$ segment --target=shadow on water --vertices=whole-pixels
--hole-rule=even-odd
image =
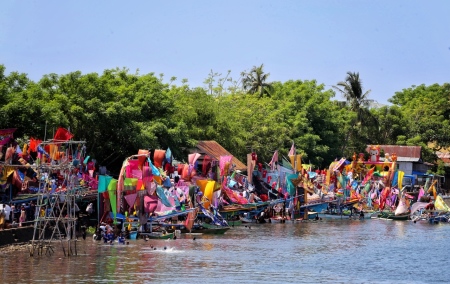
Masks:
[[[205,282],[242,283],[423,283],[446,282],[450,279],[450,273],[445,269],[450,250],[447,242],[450,231],[450,224],[433,225],[404,221],[364,220],[336,220],[328,221],[276,224],[261,224],[235,227],[223,235],[202,235],[196,236],[184,235],[176,240],[142,240],[130,241],[130,245],[106,244],[88,239],[79,241],[79,256],[66,258],[56,246],[56,255],[29,258],[27,251],[17,251],[5,252],[0,255],[0,264],[2,268],[1,280],[5,283],[12,279],[19,279],[23,282],[98,283],[124,282],[197,283]]]

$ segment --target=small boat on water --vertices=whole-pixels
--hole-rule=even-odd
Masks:
[[[228,225],[232,227],[237,226],[243,225],[241,224],[244,223],[240,220],[227,220]]]
[[[284,217],[280,216],[273,216],[275,217],[271,217],[270,220],[271,223],[283,223],[287,220]]]
[[[191,233],[195,233],[210,234],[214,234],[216,235],[225,234],[229,229],[230,231],[230,227],[219,227],[221,226],[209,228],[202,226],[198,226],[200,227],[195,227],[191,229]]]
[[[191,230],[188,230],[184,224],[179,224],[159,223],[157,229],[156,227],[157,232],[162,232],[165,230],[168,232],[173,233],[177,230],[179,230],[181,234],[182,233],[190,233],[213,234],[223,234],[231,228],[232,227],[226,226],[220,226],[212,224],[207,223],[195,224],[192,226]]]
[[[256,219],[252,219],[245,217],[241,217],[243,216],[239,217],[242,224],[243,223],[256,223],[257,221]]]
[[[139,234],[145,238],[152,239],[173,239],[174,235],[174,232],[169,233],[167,232],[151,232],[149,233],[141,233]]]
[[[391,212],[383,211],[379,213],[378,218],[378,219],[395,220],[409,220],[410,218],[410,214],[408,213],[401,214],[397,215],[396,216],[394,212]]]

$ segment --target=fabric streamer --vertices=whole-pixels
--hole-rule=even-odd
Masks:
[[[143,169],[144,164],[149,153],[149,150],[141,149],[139,149],[138,154],[138,167],[139,169]]]
[[[163,165],[163,161],[165,160],[165,156],[166,152],[165,150],[155,150],[153,159],[154,161],[154,165],[158,168],[162,167]]]
[[[128,191],[135,190],[136,190],[136,187],[138,180],[137,178],[125,178],[124,181],[124,190]]]
[[[205,177],[206,176],[208,172],[211,167],[211,160],[212,160],[210,156],[206,155],[205,155],[203,160],[202,167],[202,173]]]
[[[134,178],[135,176],[133,174],[134,171],[139,171],[139,160],[128,160],[126,167],[126,177],[129,178]]]
[[[155,212],[156,209],[158,204],[158,197],[154,195],[149,195],[151,196],[145,196],[144,199],[144,209],[146,213],[151,213]]]
[[[112,178],[108,186],[108,193],[111,206],[111,209],[114,215],[114,219],[115,219],[117,211],[117,206],[116,208],[117,201],[116,188],[117,184],[117,180]]]
[[[137,193],[132,193],[134,194],[129,194],[124,196],[124,198],[131,209],[133,207],[137,198]]]
[[[226,171],[226,164],[230,165],[228,164],[231,162],[232,158],[232,156],[229,155],[225,156],[220,156],[219,160],[220,174],[222,176],[229,174]]]
[[[161,186],[157,186],[156,191],[157,194],[160,200],[164,206],[169,207],[173,207],[173,206],[169,201],[166,195],[165,196],[165,191]]]
[[[101,193],[105,192],[107,189],[111,180],[112,180],[112,177],[103,175],[99,175],[98,178],[98,192]]]

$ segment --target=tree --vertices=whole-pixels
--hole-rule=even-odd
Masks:
[[[362,82],[359,76],[359,73],[352,72],[348,72],[345,81],[337,82],[337,86],[333,86],[333,88],[341,93],[347,101],[347,106],[350,111],[354,112],[356,116],[352,122],[353,127],[348,134],[347,139],[347,143],[344,143],[344,147],[342,150],[343,154],[349,154],[344,152],[350,143],[354,148],[359,148],[370,142],[368,135],[368,131],[363,132],[364,127],[376,125],[378,124],[375,118],[370,112],[369,107],[371,101],[368,97],[370,90],[363,92]]]
[[[248,73],[244,72],[241,72],[243,89],[249,93],[252,94],[258,93],[260,98],[266,95],[270,97],[273,89],[271,83],[266,82],[270,73],[264,73],[263,68],[263,63],[258,67],[254,66]]]
[[[368,136],[372,144],[385,145],[395,145],[399,142],[398,138],[406,134],[408,128],[402,112],[401,111],[400,107],[394,105],[392,106],[384,106],[379,108],[375,108],[371,109],[371,112],[378,122],[378,125],[369,126]]]
[[[447,83],[442,85],[436,84],[428,86],[422,85],[409,88],[395,93],[394,97],[389,100],[392,103],[399,106],[405,120],[406,125],[408,126],[406,136],[408,138],[414,137],[426,144],[432,143],[436,149],[445,148],[450,146],[450,84]]]
[[[358,73],[347,72],[347,76],[345,80],[337,83],[337,86],[332,86],[337,90],[343,95],[346,100],[350,110],[357,114],[357,123],[361,125],[365,124],[371,117],[369,110],[369,105],[371,101],[367,98],[371,90],[363,92],[362,83]]]

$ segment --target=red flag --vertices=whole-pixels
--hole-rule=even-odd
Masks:
[[[54,136],[54,140],[66,141],[70,140],[73,136],[74,135],[67,130],[67,129],[60,127],[59,127],[56,132]]]
[[[39,144],[41,144],[42,141],[38,139],[32,138],[30,138],[29,147],[30,151],[35,152],[37,152],[37,148]]]

